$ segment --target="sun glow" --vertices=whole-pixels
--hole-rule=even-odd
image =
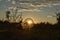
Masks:
[[[30,20],[27,21],[28,24],[32,24],[33,22]]]
[[[23,29],[29,29],[33,27],[34,26],[34,22],[33,19],[29,18],[26,18],[24,21],[23,25]]]

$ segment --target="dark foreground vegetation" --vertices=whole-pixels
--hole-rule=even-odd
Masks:
[[[60,16],[59,14],[57,20],[58,22],[57,23],[53,25],[49,23],[46,23],[34,24],[34,28],[33,26],[30,30],[24,30],[21,25],[21,21],[20,23],[11,23],[7,21],[2,22],[4,21],[0,21],[0,40],[60,40]]]

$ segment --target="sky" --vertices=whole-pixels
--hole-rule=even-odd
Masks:
[[[7,10],[11,11],[11,14],[9,15],[13,15],[12,11],[10,10],[14,9],[13,10],[17,9],[17,15],[16,13],[17,16],[21,14],[22,11],[22,16],[24,21],[26,18],[32,18],[35,23],[46,22],[52,23],[53,24],[57,22],[56,15],[56,13],[60,11],[60,0],[0,0],[0,19],[2,20],[6,19],[6,12]],[[19,18],[18,16],[17,21]]]

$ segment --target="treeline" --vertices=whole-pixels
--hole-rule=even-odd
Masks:
[[[13,31],[15,29],[21,30],[22,28],[20,21],[19,23],[14,23],[6,21],[1,21],[0,19],[0,30],[9,30]]]

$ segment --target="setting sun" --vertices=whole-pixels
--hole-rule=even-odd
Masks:
[[[25,18],[25,24],[26,22],[29,26],[30,25],[34,24],[33,19],[29,18],[27,18],[26,20]]]
[[[26,22],[29,24],[32,24],[32,21],[30,20]]]
[[[33,19],[29,18],[26,18],[24,21],[23,25],[23,29],[29,29],[33,27],[34,23]]]

